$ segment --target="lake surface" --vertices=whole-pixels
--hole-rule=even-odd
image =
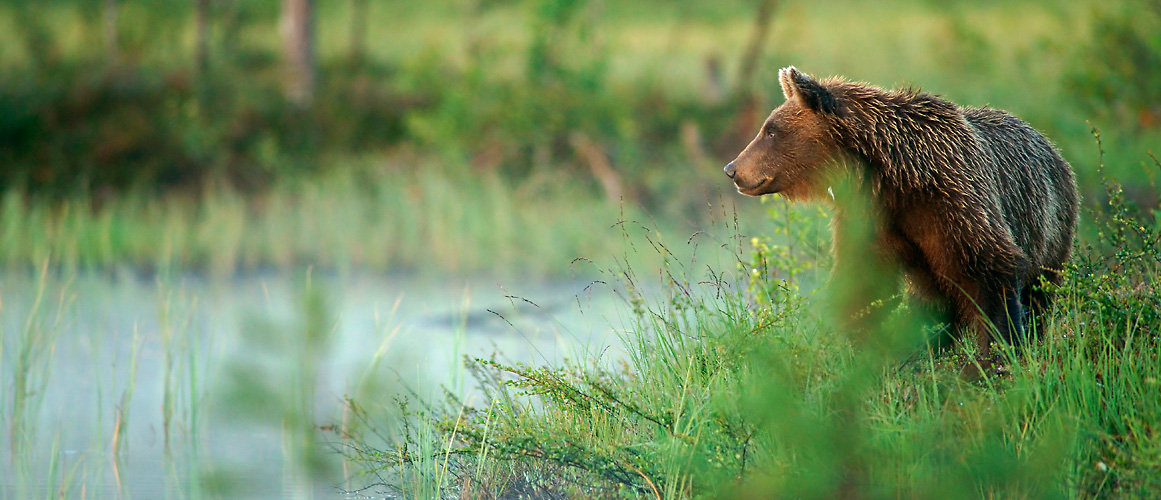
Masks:
[[[615,328],[624,324],[629,309],[608,285],[587,280],[517,283],[477,280],[422,280],[409,277],[280,273],[212,281],[194,275],[166,280],[116,274],[82,275],[69,279],[16,275],[0,276],[0,388],[3,403],[0,460],[0,498],[40,498],[61,495],[72,498],[382,498],[372,489],[357,494],[344,492],[353,468],[328,446],[339,438],[327,429],[344,421],[345,395],[367,404],[389,404],[391,393],[439,394],[441,385],[471,400],[472,382],[463,371],[463,356],[492,357],[531,363],[554,363],[566,358],[619,359],[622,352]],[[303,454],[319,458],[320,464],[303,465]]]

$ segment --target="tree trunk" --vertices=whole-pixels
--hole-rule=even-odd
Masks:
[[[313,0],[283,0],[281,24],[284,54],[287,65],[286,95],[292,103],[305,107],[311,105],[315,87],[315,70],[313,30]]]
[[[208,64],[208,44],[209,6],[210,0],[195,0],[195,71],[196,78],[200,81],[205,79]]]
[[[757,13],[752,34],[741,61],[738,80],[734,89],[734,97],[739,106],[735,119],[733,137],[726,142],[735,144],[733,149],[746,144],[756,131],[758,123],[764,118],[764,101],[760,93],[755,91],[754,82],[761,53],[769,33],[773,14],[777,6],[778,0],[762,0]]]
[[[768,36],[773,14],[777,6],[777,0],[762,0],[755,19],[754,30],[752,34],[741,63],[739,77],[737,82],[736,91],[739,96],[746,96],[752,94],[756,70],[760,57],[762,48]]]
[[[359,65],[364,62],[365,54],[365,38],[367,22],[367,0],[351,0],[350,35],[350,44],[348,56],[353,65]]]
[[[582,132],[573,132],[570,136],[570,141],[573,147],[588,164],[592,174],[601,185],[607,200],[619,204],[624,201],[624,190],[620,175],[613,168],[606,153],[601,147]]]
[[[116,63],[119,58],[117,23],[118,12],[117,0],[105,0],[103,16],[104,18],[104,41],[107,57],[110,63]]]

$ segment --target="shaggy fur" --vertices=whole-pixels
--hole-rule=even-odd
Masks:
[[[1027,124],[1004,111],[988,108],[963,108],[933,95],[910,90],[893,91],[835,78],[816,80],[790,67],[779,72],[786,102],[772,112],[755,139],[725,169],[741,193],[754,196],[776,192],[793,199],[825,198],[834,171],[860,178],[868,185],[879,220],[875,242],[879,253],[902,265],[914,290],[946,306],[958,331],[975,330],[981,345],[986,346],[986,321],[992,322],[1009,341],[1023,331],[1024,307],[1039,311],[1047,305],[1048,297],[1032,287],[1042,279],[1058,284],[1059,271],[1070,255],[1077,218],[1078,196],[1072,169],[1048,140]]]

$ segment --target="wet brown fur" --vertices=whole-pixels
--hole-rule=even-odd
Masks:
[[[853,174],[867,183],[880,222],[875,239],[878,252],[903,266],[913,290],[946,306],[958,331],[974,330],[979,344],[986,348],[987,320],[997,327],[1004,337],[1013,341],[1023,331],[1023,308],[1039,313],[1050,299],[1034,287],[1041,278],[1056,284],[1060,279],[1058,272],[1069,257],[1077,218],[1078,197],[1072,169],[1046,138],[1024,122],[1003,111],[990,108],[963,108],[936,96],[911,90],[889,90],[836,78],[816,80],[790,67],[779,72],[786,102],[772,112],[755,139],[726,169],[743,195],[779,193],[792,199],[827,198],[828,184],[835,175]]]

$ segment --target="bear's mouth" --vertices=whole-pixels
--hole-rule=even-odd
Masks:
[[[768,189],[773,182],[773,178],[766,178],[750,186],[743,186],[740,182],[734,181],[739,193],[750,196],[759,196],[763,194],[768,194],[774,192],[774,190]]]

